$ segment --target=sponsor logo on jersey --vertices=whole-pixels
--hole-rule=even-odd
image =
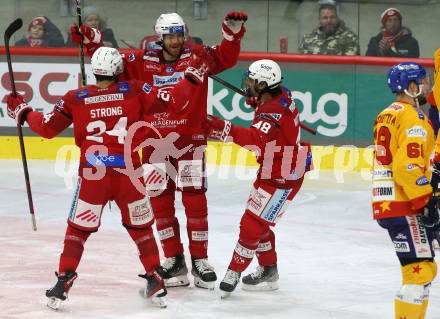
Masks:
[[[394,104],[394,103],[390,105],[385,109],[390,110],[399,111],[403,109],[403,106],[398,104]]]
[[[418,111],[418,115],[419,119],[424,120],[425,117],[422,111],[418,110],[417,113]]]
[[[148,200],[147,198],[143,198],[143,199],[138,200],[128,204],[129,213],[130,217],[130,220],[133,225],[143,225],[148,223],[153,220],[154,216]]]
[[[127,82],[119,82],[118,85],[118,92],[121,93],[125,93],[129,92],[129,83]]]
[[[169,66],[167,67],[166,67],[165,71],[168,73],[172,73],[174,71],[173,67]]]
[[[87,166],[97,166],[116,167],[121,167],[125,166],[124,156],[120,155],[100,154],[86,154],[86,158],[87,162],[89,165]]]
[[[415,169],[420,168],[420,166],[416,164],[408,164],[407,166],[407,170],[410,171]]]
[[[387,181],[377,180],[373,179],[373,186],[372,193],[373,201],[395,200],[395,186],[394,181]]]
[[[197,241],[207,241],[208,239],[208,231],[192,231],[191,234],[192,240]]]
[[[428,178],[427,180],[426,176],[423,176],[419,178],[416,181],[416,185],[421,186],[428,185],[429,183]]]
[[[78,202],[79,195],[81,187],[82,179],[81,177],[78,177],[78,180],[76,188],[74,192],[73,198],[68,218],[71,220],[74,220],[77,206]]]
[[[264,190],[260,188],[256,189],[252,189],[252,190],[247,203],[248,208],[250,211],[258,216],[260,216],[260,215],[268,202],[270,200],[271,194]]]
[[[144,63],[144,70],[148,71],[149,70],[159,71],[162,68],[159,65],[151,63]]]
[[[373,179],[391,179],[393,178],[393,174],[392,170],[386,169],[374,169],[373,174]]]
[[[115,116],[119,116],[123,114],[123,110],[121,106],[117,106],[119,107],[111,107],[94,109],[90,109],[90,115],[92,119],[99,118]]]
[[[43,119],[44,124],[46,124],[50,121],[54,114],[55,113],[52,112],[44,114]]]
[[[113,101],[124,100],[124,95],[121,93],[117,93],[113,94],[101,95],[89,97],[84,99],[84,103],[86,104],[90,104],[106,102]]]
[[[131,62],[135,60],[135,54],[134,53],[130,53],[128,57],[128,61]]]
[[[199,188],[203,186],[203,164],[202,160],[181,160],[178,164],[178,173],[177,186],[181,188],[186,187],[192,187]]]
[[[184,67],[188,67],[190,65],[190,61],[189,60],[185,60],[183,61],[179,61],[177,65],[176,64],[176,69],[178,69]]]
[[[173,85],[177,84],[180,80],[184,78],[184,72],[176,72],[169,76],[165,76],[153,75],[153,86],[160,87],[160,86]]]
[[[180,59],[185,59],[191,56],[191,52],[187,52],[189,53],[184,53],[180,55]]]
[[[146,83],[144,83],[143,88],[142,88],[144,92],[148,94],[150,93],[152,89],[150,85]]]
[[[393,241],[396,253],[397,252],[410,252],[410,247],[408,242]]]
[[[269,113],[267,114],[276,120],[279,121],[281,119],[282,115],[283,114],[275,113]]]
[[[261,217],[266,220],[270,222],[276,222],[276,220],[280,218],[282,214],[282,208],[283,208],[288,196],[291,192],[290,188],[285,190],[277,190],[276,192],[267,206],[267,209],[265,209],[265,213],[262,214]]]
[[[76,92],[76,95],[77,99],[82,99],[86,98],[89,94],[88,90],[86,89],[84,90],[80,90]]]
[[[288,109],[290,109],[291,103],[289,103],[284,97],[279,99],[279,103],[284,107]]]
[[[152,116],[154,116],[155,120],[151,121],[149,121],[150,124],[157,128],[175,128],[178,126],[187,125],[187,123],[188,119],[178,119],[170,120],[168,119],[170,115],[170,114],[166,112],[161,112],[163,113],[156,113]]]
[[[407,137],[419,137],[424,139],[422,140],[426,140],[427,132],[422,126],[414,126],[406,130],[406,133]]]
[[[172,227],[169,227],[162,230],[158,230],[158,233],[160,240],[164,240],[175,236],[174,231]]]
[[[157,57],[153,57],[148,55],[144,55],[143,58],[144,60],[149,61],[155,62],[159,63],[159,58]]]
[[[153,164],[143,164],[144,175],[143,175],[147,191],[155,191],[165,189],[167,185],[168,179],[167,181],[166,168],[165,163],[157,163]]]
[[[399,234],[396,236],[395,235],[395,239],[402,240],[407,240],[407,236],[401,233],[397,233]]]

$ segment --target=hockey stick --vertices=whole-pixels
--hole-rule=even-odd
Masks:
[[[83,87],[87,85],[86,78],[84,60],[84,45],[82,40],[79,47],[80,49],[80,60],[81,78],[81,82]],[[80,0],[76,0],[76,8],[77,18],[78,28],[78,32],[81,33],[82,17]]]
[[[245,96],[245,93],[240,89],[236,87],[215,75],[209,75],[209,77],[216,81],[235,92],[243,96]],[[318,134],[317,133],[316,130],[313,129],[301,123],[300,125],[302,129],[314,135]]]
[[[19,141],[24,172],[28,200],[29,208],[32,219],[32,226],[34,231],[37,231],[34,209],[31,189],[26,156],[22,128],[18,122],[17,124]],[[12,35],[18,30],[22,27],[23,23],[22,19],[18,18],[11,23],[6,30],[4,34],[4,40],[8,67],[9,75],[12,91],[13,96],[17,96],[11,58],[9,41]]]

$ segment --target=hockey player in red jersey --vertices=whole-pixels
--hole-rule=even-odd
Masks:
[[[163,265],[167,287],[189,285],[183,247],[180,237],[179,223],[175,215],[175,192],[180,190],[187,220],[187,231],[192,262],[192,273],[194,277],[194,283],[197,287],[213,289],[217,278],[213,268],[208,262],[208,216],[206,196],[205,156],[206,140],[201,124],[207,113],[207,101],[208,81],[206,80],[193,94],[185,111],[177,117],[158,104],[145,116],[145,120],[151,124],[165,137],[171,132],[180,134],[174,144],[177,149],[187,148],[187,152],[177,157],[169,156],[169,163],[152,159],[155,147],[147,147],[143,149],[143,160],[146,164],[147,178],[147,190],[152,194],[151,201],[155,216],[157,228],[166,259]],[[186,34],[185,23],[177,13],[168,13],[160,15],[155,25],[155,30],[160,39],[161,48],[156,50],[132,51],[124,56],[125,76],[129,78],[141,79],[158,88],[167,88],[176,85],[183,77],[183,71],[195,54],[203,59],[208,65],[210,74],[216,74],[236,64],[240,48],[240,41],[245,32],[244,23],[247,19],[247,15],[240,12],[229,12],[222,24],[223,40],[219,46],[184,45]],[[100,44],[99,30],[92,30],[83,25],[81,29],[87,49],[92,53]],[[82,40],[74,26],[71,34],[77,34],[74,40]]]
[[[275,225],[299,190],[303,182],[304,173],[310,169],[311,159],[310,147],[300,143],[300,125],[299,114],[292,99],[291,93],[287,88],[280,86],[282,80],[280,67],[273,60],[260,60],[251,64],[244,80],[245,88],[248,98],[247,102],[255,108],[255,114],[251,127],[247,128],[233,125],[229,122],[209,115],[205,123],[209,137],[225,141],[231,141],[256,153],[257,161],[260,165],[252,190],[247,202],[247,208],[241,220],[239,238],[226,274],[220,285],[220,289],[224,292],[224,297],[228,296],[236,287],[243,271],[247,268],[256,252],[259,265],[257,271],[242,278],[243,290],[273,290],[278,288],[277,256],[275,250],[275,235],[270,227]]]
[[[114,200],[121,211],[122,223],[137,246],[140,260],[144,267],[146,273],[140,276],[148,280],[144,295],[160,306],[165,304],[161,298],[167,294],[159,269],[160,265],[159,254],[152,228],[154,216],[144,189],[139,192],[132,182],[133,176],[128,176],[122,172],[129,160],[136,169],[142,166],[137,152],[124,153],[124,146],[127,130],[134,123],[142,119],[143,114],[156,102],[161,103],[178,112],[194,90],[204,79],[200,71],[190,66],[184,72],[185,79],[171,89],[160,92],[146,83],[138,81],[118,82],[118,76],[123,70],[123,60],[117,49],[102,47],[95,52],[91,61],[97,84],[70,91],[55,104],[53,111],[44,115],[33,110],[20,95],[15,97],[11,94],[7,97],[8,114],[20,124],[26,121],[34,132],[45,138],[52,138],[73,124],[75,143],[80,149],[79,179],[68,218],[63,250],[60,259],[56,286],[46,291],[49,307],[57,309],[66,298],[69,290],[77,276],[76,270],[84,249],[84,244],[90,234],[97,231],[99,227],[103,208],[109,200]]]

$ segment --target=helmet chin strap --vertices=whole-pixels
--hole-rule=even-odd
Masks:
[[[420,106],[419,99],[418,97],[422,94],[423,88],[423,86],[425,85],[421,84],[417,87],[419,88],[417,93],[414,94],[410,93],[406,88],[404,91],[405,94],[410,97],[413,98],[416,104],[416,106],[419,110]]]

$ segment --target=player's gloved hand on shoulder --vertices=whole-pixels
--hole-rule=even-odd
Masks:
[[[246,13],[234,11],[230,11],[226,16],[222,24],[222,30],[223,36],[226,40],[231,41],[239,41],[243,37],[246,30],[243,24],[247,21],[248,17]]]
[[[193,55],[192,61],[185,71],[185,78],[195,84],[199,84],[203,83],[207,74],[209,70],[209,69],[207,65],[201,58],[195,55]]]
[[[18,94],[14,97],[12,92],[7,97],[7,110],[8,116],[12,118],[13,119],[15,119],[18,124],[23,125],[25,120],[26,114],[31,111],[33,111],[32,107],[27,104],[22,95]]]
[[[258,103],[258,98],[256,97],[247,97],[245,103],[250,106],[254,109],[256,109],[257,106],[259,102]]]
[[[205,132],[208,138],[211,138],[223,141],[224,142],[228,141],[230,139],[230,135],[232,127],[232,125],[230,121],[226,121],[222,119],[212,115],[208,115],[203,124],[204,129],[205,127]]]
[[[79,44],[84,40],[84,44],[94,43],[95,44],[101,44],[102,40],[101,32],[98,29],[92,28],[85,24],[82,24],[79,31],[77,25],[72,25],[70,28],[72,42]]]
[[[420,218],[420,222],[427,228],[435,228],[440,225],[439,206],[439,202],[438,204],[439,199],[435,197],[432,197],[427,204],[424,209],[423,214]]]

